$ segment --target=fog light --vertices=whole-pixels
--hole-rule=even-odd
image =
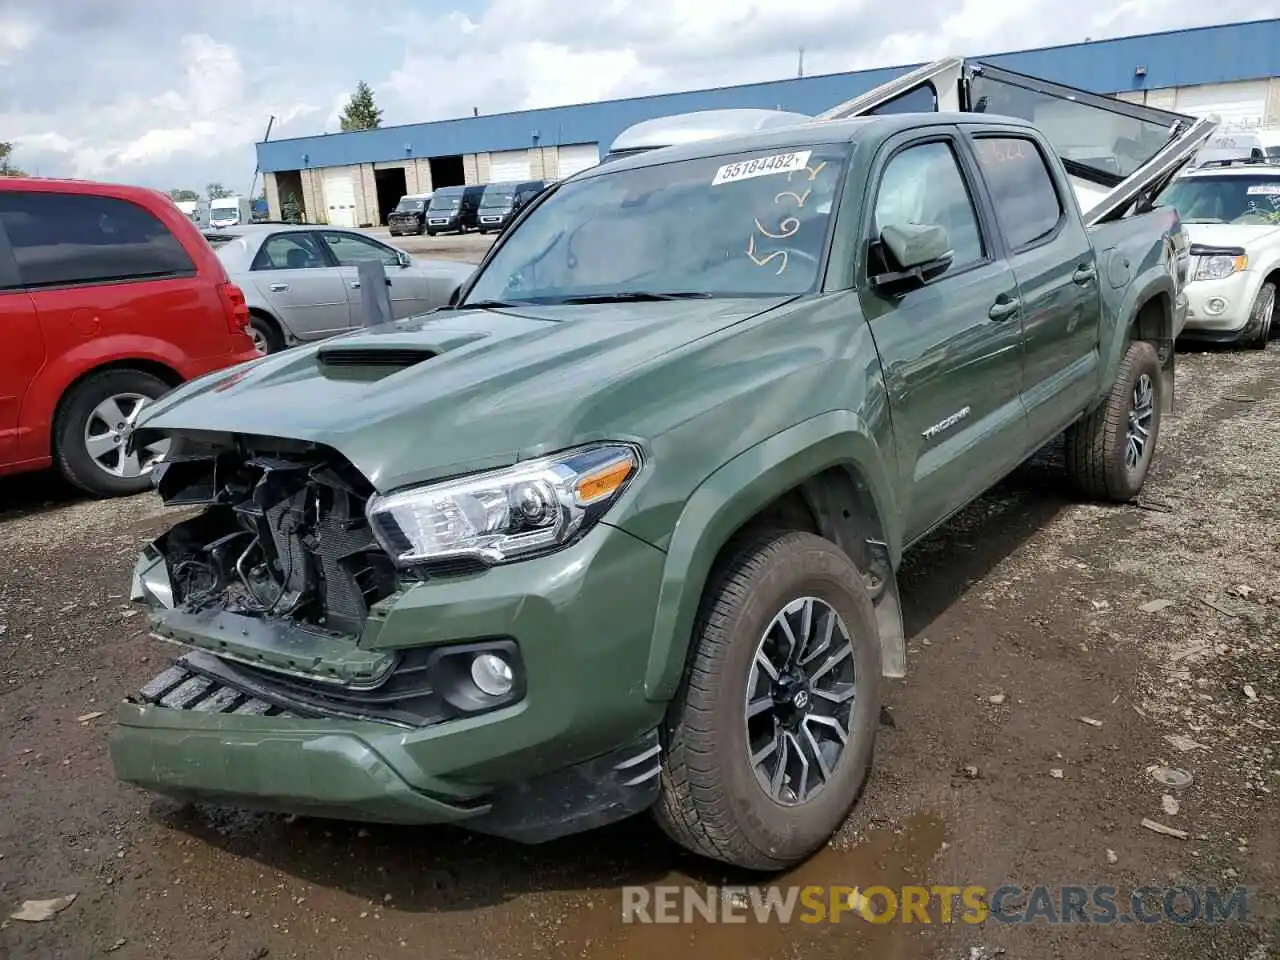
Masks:
[[[1225,311],[1228,305],[1227,301],[1220,297],[1209,298],[1205,304],[1205,312],[1211,315],[1218,315]]]
[[[472,662],[470,671],[472,680],[478,689],[485,694],[492,697],[504,697],[511,692],[514,680],[511,667],[503,658],[494,654],[486,653],[476,656]]]

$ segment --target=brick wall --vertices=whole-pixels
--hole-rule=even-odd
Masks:
[[[486,184],[492,182],[492,165],[491,154],[486,152],[476,154],[476,183]]]
[[[274,173],[269,172],[264,175],[263,181],[264,191],[268,207],[268,218],[272,220],[283,220],[277,181]]]
[[[464,180],[464,185],[472,185],[479,184],[477,164],[477,156],[474,154],[467,154],[463,156]]]
[[[311,223],[326,223],[327,219],[322,190],[317,188],[315,181],[319,179],[317,172],[311,169],[305,169],[301,171],[302,201],[306,214],[307,221]]]
[[[1264,113],[1264,126],[1280,126],[1280,78],[1271,78],[1268,82],[1268,90]]]
[[[417,192],[422,193],[433,192],[433,187],[429,159],[418,159],[414,161],[417,173]]]
[[[374,168],[371,162],[359,165],[356,181],[357,189],[357,225],[362,226],[367,224],[380,225]]]

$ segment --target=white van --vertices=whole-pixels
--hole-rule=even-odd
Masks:
[[[1243,160],[1260,160],[1267,159],[1280,160],[1280,129],[1219,130],[1208,139],[1203,147],[1198,151],[1194,162],[1195,166]]]

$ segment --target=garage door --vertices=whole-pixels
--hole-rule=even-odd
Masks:
[[[529,150],[495,152],[490,154],[490,182],[518,181],[530,179]]]
[[[558,152],[558,176],[562,179],[596,165],[599,161],[599,151],[596,143],[561,146]]]
[[[357,223],[355,187],[350,172],[344,169],[326,171],[324,178],[324,194],[327,217],[327,223],[337,226],[355,227]]]
[[[1178,89],[1175,110],[1197,116],[1216,114],[1224,127],[1261,126],[1265,110],[1267,91],[1267,80],[1195,86]]]

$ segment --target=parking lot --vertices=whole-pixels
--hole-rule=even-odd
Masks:
[[[230,958],[663,957],[691,954],[745,958],[1224,957],[1262,960],[1280,939],[1280,816],[1280,656],[1274,641],[1279,628],[1280,375],[1275,347],[1265,353],[1217,350],[1180,357],[1177,415],[1163,424],[1159,456],[1141,501],[1123,507],[1084,506],[1065,497],[1052,446],[910,554],[901,576],[908,638],[908,680],[890,685],[871,785],[831,847],[778,883],[972,885],[1244,886],[1249,894],[1246,923],[1023,926],[995,922],[874,925],[850,913],[839,924],[635,925],[621,922],[622,885],[748,883],[682,854],[643,818],[543,847],[524,847],[450,830],[382,827],[179,806],[122,785],[113,778],[106,749],[116,702],[158,671],[172,649],[147,635],[143,615],[128,605],[129,574],[138,548],[172,521],[151,493],[112,503],[81,499],[48,473],[0,481],[0,807],[0,887],[6,916],[25,900],[75,895],[75,901],[48,923],[0,922],[0,957]],[[405,249],[474,260],[482,238],[408,239]],[[1181,790],[1156,783],[1148,769],[1168,766],[1192,774]],[[1172,837],[1143,826],[1144,818],[1185,834]]]

